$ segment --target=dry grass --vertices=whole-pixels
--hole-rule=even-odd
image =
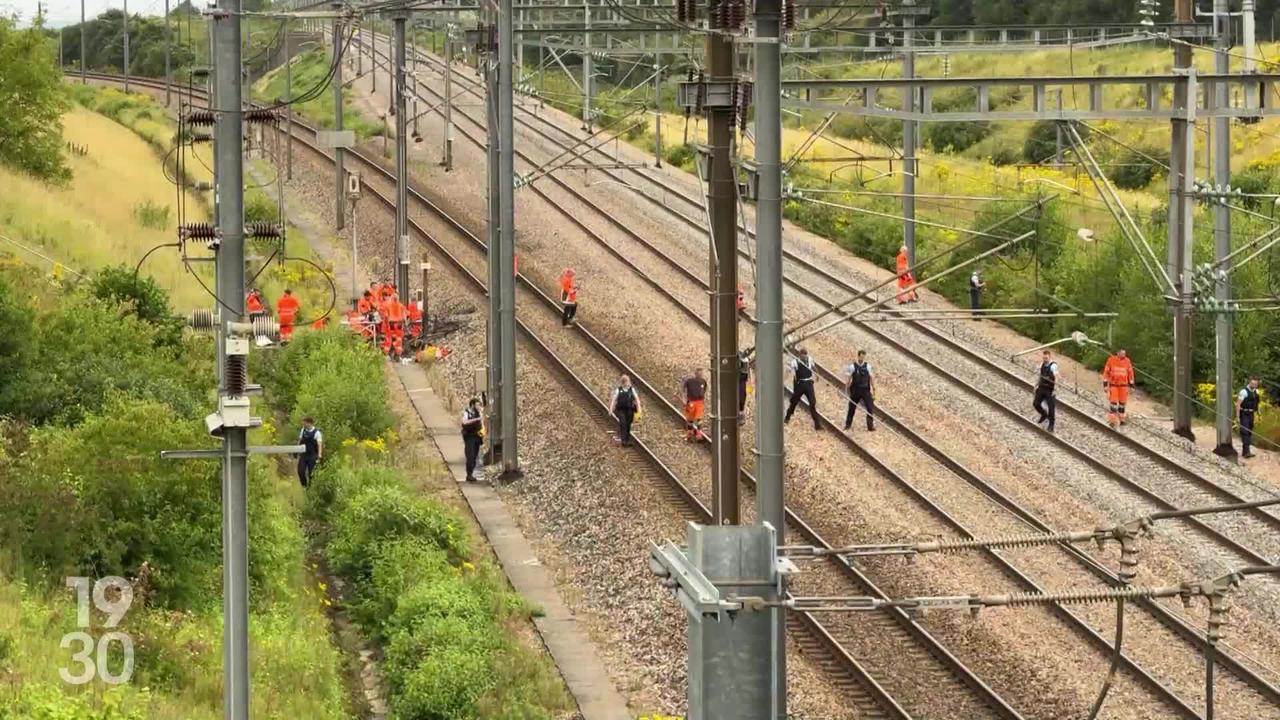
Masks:
[[[135,264],[150,247],[174,240],[177,220],[177,196],[173,185],[165,178],[157,150],[131,130],[79,106],[64,116],[66,140],[87,147],[88,155],[68,158],[75,180],[65,188],[53,187],[5,169],[0,169],[0,233],[35,248],[83,273],[108,264]],[[161,250],[152,255],[143,269],[171,294],[176,307],[189,307],[204,301],[204,291],[189,280],[175,250]],[[139,221],[138,208],[169,208],[169,221],[163,229],[145,226]],[[206,219],[206,211],[195,196],[188,194],[186,201],[190,221]],[[3,251],[24,254],[6,242]]]

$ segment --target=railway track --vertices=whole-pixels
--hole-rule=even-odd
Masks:
[[[922,675],[932,681],[934,692],[972,693],[976,699],[970,704],[990,710],[984,717],[1009,718],[1022,717],[903,612],[879,613],[863,629],[874,628],[887,647],[909,647],[908,652]],[[826,671],[836,686],[845,692],[850,704],[859,709],[863,718],[911,718],[908,713],[862,663],[847,651],[836,634],[813,614],[796,612],[789,617],[788,627],[796,632],[799,645]],[[710,520],[710,511],[648,445],[637,437],[635,454],[642,458],[644,472],[666,496],[685,509],[691,519],[703,522]],[[525,322],[517,320],[521,335],[544,363],[590,401],[591,412],[604,424],[608,424],[607,405],[591,390],[591,386],[570,368]],[[412,219],[410,224],[417,237],[445,259],[476,292],[486,293],[484,281],[452,250]],[[375,186],[379,183],[394,183],[394,178],[380,163],[355,150],[346,152],[347,159],[363,165],[370,173],[361,175],[369,191],[386,209],[395,209],[390,193]],[[412,188],[411,199],[453,227],[475,253],[484,253],[485,245],[475,234]],[[833,557],[830,566],[843,569],[846,577],[857,584],[857,592],[886,597],[873,583],[843,558]],[[788,509],[789,531],[820,547],[831,547],[797,515]],[[308,151],[331,162],[333,158],[314,145],[314,130],[295,120],[295,139]],[[521,274],[520,279],[525,294],[539,298],[546,313],[558,314],[558,304]],[[616,367],[626,369],[627,365],[603,344],[580,327],[600,353],[609,356]],[[133,79],[131,83],[151,89],[163,89],[163,82]],[[96,81],[115,82],[119,79],[111,75],[89,74]],[[678,421],[679,410],[667,404],[669,416]],[[749,487],[754,487],[754,478],[743,476]]]
[[[1041,532],[1051,531],[1049,525],[945,454],[892,415],[883,414],[889,425],[909,439],[911,443],[1034,529]],[[1051,435],[1044,434],[1105,475],[1124,484],[1160,509],[1174,509],[1176,505],[1109,467],[1081,449]],[[576,191],[556,179],[551,179],[612,223],[616,228],[665,261],[670,267],[705,289],[705,282]],[[907,355],[913,357],[939,374],[1034,429],[1036,425],[1007,406],[994,401],[970,384],[946,372],[932,361],[877,330],[878,335]],[[1143,603],[1144,609],[1189,646],[1200,647],[1200,632],[1180,616],[1155,603]],[[1225,664],[1248,687],[1274,704],[1280,696],[1271,682],[1240,661],[1232,658]],[[1269,563],[1265,556],[1198,521],[1189,524],[1222,546],[1230,549],[1249,563]],[[1081,567],[1104,581],[1114,585],[1119,583],[1118,578],[1086,553],[1072,547],[1063,546],[1062,551]],[[651,278],[641,273],[646,281],[670,300],[686,315],[705,325],[696,312],[681,303]],[[793,260],[822,275],[824,279],[852,293],[859,290],[810,263],[792,255]],[[634,262],[627,259],[574,216],[566,213],[566,217],[590,235],[595,235],[600,245],[633,268]],[[1206,479],[1200,479],[1217,490],[1217,495],[1205,498],[1201,504],[1242,502],[1242,498],[1235,497]],[[830,307],[832,302],[792,278],[788,278],[789,285],[824,307]],[[1167,689],[1149,674],[1131,663],[1130,668],[1136,670],[1149,688],[1161,694],[1167,693]],[[847,436],[840,436],[855,453],[875,465],[879,464]],[[843,385],[838,377],[825,368],[820,370],[825,380],[837,387]],[[565,147],[564,143],[545,132],[534,130],[545,139]],[[1093,640],[1106,646],[1106,641],[1080,623]],[[672,210],[685,221],[704,232],[700,223]],[[475,84],[462,80],[463,91],[476,93]],[[1256,514],[1266,523],[1277,520],[1274,516],[1264,512]],[[949,523],[962,534],[973,535],[948,517]],[[484,125],[464,112],[457,113],[479,127]],[[1162,456],[1164,468],[1182,468]],[[481,142],[464,130],[462,134],[477,143]],[[555,130],[569,137],[573,136],[557,126]],[[618,176],[606,169],[601,171],[619,180]],[[430,86],[420,83],[430,92],[439,97]],[[1022,575],[1008,565],[1012,576]],[[536,120],[549,124],[545,119],[535,116]],[[667,186],[666,192],[679,192]],[[523,160],[533,163],[531,159],[524,155]],[[1008,377],[1017,377],[1006,370]],[[899,478],[900,484],[910,486]],[[1031,592],[1039,590],[1031,585]],[[881,465],[881,472],[888,471]]]
[[[792,528],[792,532],[799,532],[800,536],[808,539],[816,535],[810,530],[806,531],[805,527],[795,527],[797,528]],[[684,310],[686,315],[690,315],[691,318],[698,319],[698,315],[688,307],[678,303],[675,299],[672,299],[673,302],[677,302],[677,306]],[[965,478],[967,482],[973,483],[977,478],[973,477],[972,473],[968,473],[969,477],[965,477],[966,471],[962,468],[958,470],[956,468],[952,468],[952,470],[956,470],[958,474]],[[553,309],[556,305],[553,300],[549,297],[541,294],[541,299],[543,299],[545,305],[547,305]],[[377,165],[371,161],[364,158],[359,159],[366,162],[364,163],[370,164],[370,167],[378,169],[381,172],[385,173],[385,170]],[[1185,715],[1192,716],[1196,716],[1190,708],[1184,706],[1179,709]],[[841,436],[853,448],[854,448],[855,452],[859,450],[858,446],[851,442],[851,438],[847,438],[847,436]],[[832,642],[828,635],[827,641],[817,643],[817,646],[822,647],[832,647],[825,643]],[[673,417],[678,419],[678,410],[673,407],[668,407]],[[824,372],[828,375],[828,379],[830,379],[837,384],[841,384],[839,379],[828,373]],[[958,524],[956,524],[956,529],[960,532],[964,534],[969,532],[966,530]],[[650,388],[650,392],[653,392],[656,397],[662,397],[662,393],[659,393]],[[1038,588],[1033,585],[1029,585],[1030,589],[1034,592],[1036,592]],[[617,359],[618,363],[621,368],[625,368],[626,365],[621,363],[621,359]],[[900,430],[905,430],[905,432],[910,432],[909,428],[902,427],[900,423]],[[1170,698],[1175,705],[1179,705],[1178,701],[1176,701],[1176,698]],[[1154,689],[1162,686],[1157,683],[1152,685],[1153,689]],[[672,265],[680,269],[680,265],[672,261]],[[545,346],[541,346],[539,341],[540,347],[545,351],[549,352]],[[481,242],[479,240],[475,240],[475,236],[471,236],[475,243]],[[1130,665],[1130,669],[1136,669],[1140,671],[1136,666]],[[1013,571],[1010,565],[1010,568],[1015,575],[1018,574],[1018,571],[1014,570]],[[808,646],[813,646],[814,643],[806,643],[802,642]],[[643,238],[638,237],[635,239],[643,242]],[[938,454],[930,454],[936,456],[936,459],[941,459],[941,457],[938,457]],[[584,386],[585,392],[590,392],[589,389]],[[922,500],[928,503],[927,499],[922,496]],[[895,420],[890,419],[891,423],[895,423]],[[603,348],[603,342],[602,344],[603,350],[607,351],[607,348]],[[596,403],[597,401],[599,405],[599,398],[596,398]],[[656,252],[661,252],[656,249],[652,249]],[[634,265],[629,260],[628,264]],[[821,544],[823,543],[816,542],[813,544]],[[603,412],[603,406],[599,410]],[[425,199],[418,199],[420,200],[425,202]],[[1106,644],[1106,641],[1102,641],[1103,644]],[[480,247],[483,247],[483,243],[481,243]],[[474,279],[474,274],[470,276]],[[678,484],[678,479],[674,481]],[[690,278],[695,280],[699,278],[697,278]],[[687,488],[685,488],[685,492],[687,493]],[[457,226],[461,228],[461,224]],[[652,283],[652,279],[650,279],[650,283]],[[971,533],[969,537],[973,537]],[[812,634],[812,630],[810,630],[810,634]],[[657,460],[654,456],[654,460],[657,461]],[[581,228],[583,226],[579,223]],[[634,371],[631,373],[635,375]],[[437,208],[435,211],[439,211]],[[623,261],[627,261],[624,258]],[[887,716],[893,716],[892,714]],[[588,228],[583,227],[587,230]],[[684,487],[683,485],[679,487]],[[604,244],[607,246],[607,243]],[[817,300],[817,297],[814,298]],[[951,462],[954,464],[954,461]],[[696,498],[693,499],[696,501]],[[1101,638],[1096,638],[1100,639],[1101,642]],[[751,480],[747,478],[745,479]],[[567,365],[566,368],[567,371]],[[923,442],[922,445],[923,448]],[[980,480],[977,481],[980,482]],[[705,511],[705,509],[702,510]],[[852,674],[849,675],[852,676]]]

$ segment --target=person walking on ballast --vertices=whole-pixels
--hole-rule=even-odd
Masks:
[[[985,282],[981,280],[979,271],[975,270],[971,275],[969,282],[969,291],[972,316],[976,319],[980,317],[981,303],[981,296],[986,286]]]
[[[1042,363],[1038,371],[1038,378],[1033,401],[1033,407],[1039,415],[1037,424],[1046,424],[1047,432],[1054,433],[1056,414],[1056,384],[1059,374],[1058,364],[1051,359],[1051,350],[1043,350]]]
[[[609,413],[619,421],[619,441],[622,446],[632,446],[632,435],[631,430],[634,420],[642,412],[638,393],[632,384],[629,376],[624,374],[620,377],[619,382],[612,394]]]
[[[1255,456],[1251,449],[1253,430],[1257,412],[1260,404],[1260,396],[1258,391],[1259,379],[1255,376],[1250,376],[1246,385],[1239,393],[1237,397],[1236,406],[1242,445],[1242,458],[1251,458]]]
[[[323,453],[323,437],[321,431],[315,426],[313,417],[308,416],[303,418],[303,427],[299,435],[298,443],[304,447],[304,453],[299,457],[297,469],[300,483],[304,489],[309,487],[311,477]]]
[[[465,478],[467,482],[476,482],[477,480],[474,475],[483,441],[483,423],[479,397],[472,397],[464,411],[461,418],[461,433],[464,444],[465,464]]]
[[[847,374],[849,378],[847,387],[848,399],[847,411],[843,430],[850,430],[856,412],[857,404],[861,401],[866,411],[866,427],[868,431],[875,431],[874,420],[874,382],[872,372],[866,359],[866,350],[859,350],[857,354],[857,360],[847,367]]]
[[[814,424],[815,430],[821,430],[820,419],[816,406],[816,398],[814,386],[814,364],[806,348],[799,348],[796,356],[790,362],[790,366],[793,372],[793,382],[792,393],[789,404],[784,417],[784,424],[789,423],[791,417],[802,398],[807,401]]]
[[[694,371],[694,375],[682,381],[680,394],[684,404],[684,415],[686,422],[685,439],[692,442],[701,441],[707,439],[701,428],[701,424],[704,414],[705,399],[708,385],[703,370],[699,368]]]

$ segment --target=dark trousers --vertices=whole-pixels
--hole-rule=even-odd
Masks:
[[[806,400],[814,423],[815,428],[820,428],[819,419],[819,414],[816,408],[816,399],[813,381],[796,383],[793,385],[791,398],[783,421],[789,421],[799,403],[802,398]]]
[[[851,427],[856,412],[857,404],[861,401],[866,411],[866,426],[869,430],[874,428],[874,402],[871,391],[869,390],[850,390],[847,411],[844,426],[846,430]]]
[[[1040,415],[1038,422],[1045,422],[1047,419],[1047,428],[1052,431],[1054,429],[1056,417],[1056,398],[1053,392],[1043,389],[1037,389],[1034,396],[1033,407]]]
[[[619,423],[619,439],[622,444],[630,444],[632,437],[631,431],[635,416],[635,411],[628,409],[616,409],[615,413]]]
[[[971,310],[977,312],[980,308],[980,292],[978,291],[970,290],[970,300]]]
[[[1240,435],[1242,444],[1243,454],[1251,454],[1251,447],[1255,416],[1254,411],[1241,410],[1239,414]]]
[[[298,461],[297,471],[300,483],[303,488],[308,488],[318,460],[318,456],[314,455],[303,454]]]
[[[562,320],[562,324],[567,326],[572,322],[576,315],[577,305],[576,303],[565,303],[563,307]]]
[[[468,434],[464,433],[463,436],[465,456],[466,479],[473,479],[483,441],[480,435],[476,434]]]

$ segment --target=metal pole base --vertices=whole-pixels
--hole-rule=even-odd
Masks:
[[[1233,459],[1238,457],[1238,453],[1232,444],[1229,443],[1225,444],[1221,444],[1214,448],[1213,453],[1225,458]]]
[[[483,459],[484,465],[494,465],[501,464],[502,460],[502,448],[501,443],[493,443],[486,452]]]
[[[1193,431],[1188,427],[1174,427],[1173,433],[1190,441],[1194,442],[1195,438]]]
[[[510,469],[512,470],[507,470],[498,475],[497,479],[499,483],[508,484],[516,482],[520,480],[524,477],[523,471],[519,469]]]

